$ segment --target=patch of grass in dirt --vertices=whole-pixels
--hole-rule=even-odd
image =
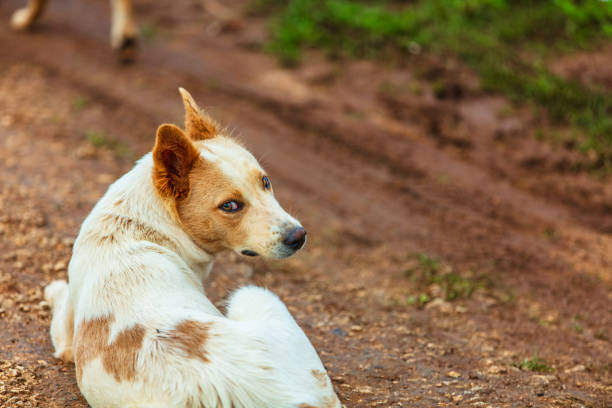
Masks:
[[[572,320],[572,325],[573,329],[579,333],[583,333],[584,330],[581,323],[580,323],[576,317]]]
[[[151,41],[158,36],[158,31],[157,27],[153,24],[149,23],[142,23],[140,26],[140,35],[143,40],[147,41]]]
[[[119,157],[123,158],[127,158],[133,154],[125,143],[111,137],[103,132],[92,130],[88,130],[85,134],[85,138],[94,146],[98,148],[104,148],[109,150]]]
[[[463,298],[469,298],[474,292],[478,288],[490,286],[491,282],[489,278],[484,275],[476,277],[462,275],[458,273],[451,267],[443,263],[439,260],[426,254],[418,254],[415,266],[404,271],[404,275],[417,284],[421,292],[407,297],[407,303],[421,307],[437,297],[450,301]]]
[[[599,340],[608,341],[609,341],[609,339],[604,328],[600,328],[594,333],[594,337]]]
[[[362,1],[340,0],[254,0],[250,9],[273,14],[271,27],[272,37],[267,48],[289,66],[299,63],[304,48],[312,47],[323,48],[330,56],[377,57],[389,52],[411,55],[424,51],[461,59],[477,73],[485,90],[503,93],[515,102],[531,104],[546,108],[553,122],[570,125],[577,130],[572,136],[579,150],[597,156],[593,163],[593,167],[612,169],[612,95],[557,76],[546,67],[545,59],[571,50],[592,48],[612,38],[612,2],[597,0],[418,0],[404,3],[394,0]]]
[[[90,101],[88,97],[80,95],[78,95],[73,98],[71,102],[71,105],[73,109],[78,111],[83,109],[87,107],[89,105]]]
[[[522,370],[526,370],[536,372],[544,372],[546,373],[551,372],[555,369],[547,362],[543,359],[536,355],[531,358],[527,358],[522,361],[517,362],[512,365]]]

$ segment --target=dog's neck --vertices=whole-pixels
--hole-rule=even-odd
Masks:
[[[139,222],[166,237],[170,238],[171,244],[167,245],[169,249],[177,253],[190,267],[193,271],[205,278],[210,270],[214,261],[214,256],[198,246],[184,230],[173,203],[162,198],[155,188],[152,178],[152,170],[153,164],[152,155],[149,153],[139,160],[134,168],[123,176],[112,185],[103,199],[98,204],[102,212],[109,212]]]

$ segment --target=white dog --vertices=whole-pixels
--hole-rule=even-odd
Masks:
[[[205,296],[202,280],[209,272],[216,254],[228,248],[244,255],[278,258],[290,256],[304,244],[306,234],[299,222],[284,211],[274,197],[269,179],[252,155],[232,139],[219,134],[213,122],[201,112],[189,94],[180,88],[186,110],[186,132],[173,125],[165,124],[159,127],[153,152],[144,156],[133,169],[112,185],[84,222],[75,244],[69,268],[69,282],[55,281],[45,288],[45,296],[53,309],[51,332],[56,357],[68,361],[75,360],[78,386],[90,405],[95,408],[184,407],[336,408],[341,406],[323,366],[313,347],[281,301],[268,290],[250,286],[240,289],[229,298],[226,317]]]

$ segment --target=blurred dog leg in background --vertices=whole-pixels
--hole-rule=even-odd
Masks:
[[[131,0],[110,0],[111,10],[111,29],[110,38],[111,46],[118,54],[120,60],[126,62],[132,60],[135,55],[137,40],[137,28],[133,18],[132,7]],[[11,20],[11,25],[14,30],[25,30],[31,28],[32,26],[44,11],[47,0],[28,0],[27,5],[13,13]]]
[[[110,0],[111,12],[111,19],[110,42],[112,48],[116,51],[120,61],[125,62],[133,61],[136,53],[138,29],[133,17],[132,0]],[[215,22],[209,27],[208,32],[216,34],[224,28],[238,29],[240,25],[239,12],[218,0],[201,0],[203,9],[214,18]],[[27,5],[13,13],[11,20],[11,25],[14,30],[25,30],[31,28],[44,11],[47,0],[28,0]]]
[[[110,0],[111,8],[111,47],[119,53],[120,60],[129,60],[133,59],[137,42],[137,27],[134,21],[133,14],[132,0]]]
[[[24,8],[20,9],[13,13],[11,21],[12,28],[16,30],[21,30],[26,29],[32,26],[32,25],[41,14],[46,4],[46,0],[28,0],[28,4]]]

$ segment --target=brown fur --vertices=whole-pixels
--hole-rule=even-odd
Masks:
[[[139,221],[117,214],[109,214],[102,215],[100,220],[106,229],[92,232],[87,236],[96,242],[100,246],[117,243],[122,236],[128,236],[132,239],[139,241],[148,241],[167,248],[176,248],[176,244],[170,237]]]
[[[327,375],[323,371],[317,370],[311,370],[311,373],[313,376],[317,381],[322,388],[325,388],[327,385]]]
[[[216,136],[218,132],[215,122],[209,117],[202,112],[189,93],[182,88],[179,88],[183,101],[186,113],[185,120],[185,129],[188,136],[194,141],[208,139]]]
[[[168,335],[169,336],[163,338],[163,341],[167,343],[173,348],[177,348],[183,352],[188,358],[198,359],[207,363],[209,360],[203,346],[209,336],[210,323],[204,323],[192,320],[185,320],[178,324]]]
[[[111,317],[101,317],[81,322],[77,329],[74,341],[76,346],[75,362],[78,382],[81,384],[84,366],[95,358],[101,357],[103,366],[118,382],[125,381],[133,381],[136,375],[136,362],[139,349],[140,350],[145,333],[145,329],[140,325],[136,325],[119,333],[113,342],[109,344],[110,325],[115,320]]]
[[[319,407],[314,406],[309,404],[303,403],[299,405],[299,408],[334,408],[336,405],[334,398],[330,397],[326,397],[323,402],[323,403],[324,404]]]
[[[189,193],[190,187],[189,174],[194,164],[199,157],[199,152],[183,131],[174,125],[169,124],[165,124],[158,127],[156,143],[153,150],[153,158],[154,162],[153,177],[154,184],[159,193],[164,197],[171,197],[178,201],[186,198]]]
[[[241,222],[249,208],[245,208],[238,212],[230,214],[224,213],[218,209],[218,205],[227,200],[242,201],[242,194],[233,188],[229,179],[216,167],[209,165],[203,160],[198,160],[194,166],[190,175],[192,188],[188,197],[177,205],[178,214],[183,226],[190,236],[203,248],[212,254],[215,254],[242,241],[246,238],[246,233],[240,229]]]
[[[111,225],[115,226],[114,233],[127,234],[135,240],[142,240],[155,243],[165,247],[175,247],[174,241],[170,237],[139,221],[116,214],[107,214],[102,221],[107,225]]]

